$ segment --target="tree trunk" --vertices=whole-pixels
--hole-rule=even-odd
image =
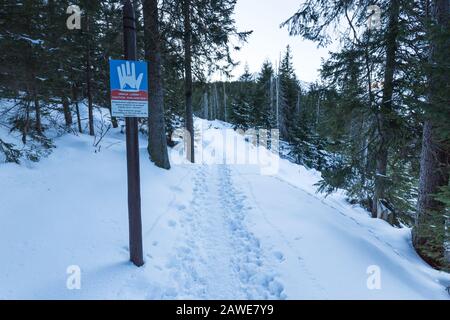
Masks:
[[[279,110],[280,102],[280,92],[279,83],[280,85],[279,78],[279,73],[276,78],[275,86],[276,96],[275,110],[276,118],[276,122],[277,128],[280,132],[281,127],[280,124],[280,114]]]
[[[167,147],[167,140],[165,130],[164,107],[164,96],[162,78],[160,40],[158,12],[158,0],[145,0],[143,4],[144,15],[145,51],[146,58],[149,63],[149,111],[148,126],[149,130],[148,147],[148,151],[151,159],[159,168],[170,169],[170,165]]]
[[[223,84],[223,88],[224,102],[224,120],[226,123],[227,119],[227,98],[226,87],[226,83],[224,80]]]
[[[208,104],[209,104],[208,97],[208,93],[206,88],[205,87],[203,98],[203,109],[204,119],[208,120],[209,118],[209,108]]]
[[[192,95],[193,88],[192,77],[192,47],[191,10],[191,0],[183,0],[184,34],[184,58],[185,80],[185,125],[188,137],[185,137],[185,142],[187,158],[190,162],[195,163],[194,150],[194,125],[193,118]]]
[[[397,40],[399,31],[399,22],[400,0],[392,0],[390,3],[388,29],[386,35],[386,57],[383,92],[381,108],[378,115],[378,126],[380,138],[378,151],[376,157],[376,167],[375,186],[374,197],[372,207],[372,217],[376,218],[379,217],[379,202],[385,198],[385,191],[386,187],[387,173],[390,138],[390,124],[392,112],[392,102],[394,86],[394,76],[396,65]]]
[[[118,128],[119,125],[116,117],[112,116],[112,110],[111,103],[110,101],[109,112],[110,110],[111,123],[113,128]]]
[[[218,120],[222,120],[223,119],[222,116],[220,101],[219,96],[219,92],[217,88],[217,84],[215,82],[214,86],[215,88],[216,104],[216,108],[217,116],[216,116]]]
[[[300,114],[300,92],[298,92],[296,104],[296,108],[295,108],[297,116],[301,115]]]
[[[274,103],[274,92],[273,94],[274,88],[274,81],[273,74],[270,79],[269,90],[270,108],[270,112],[273,114],[275,114]]]
[[[27,99],[26,103],[25,116],[22,133],[22,140],[23,144],[26,144],[27,140],[27,137],[29,129],[29,123],[30,105],[30,101]]]
[[[92,101],[91,82],[91,56],[89,25],[89,15],[87,14],[86,20],[87,28],[86,26],[87,32],[87,37],[86,70],[86,79],[87,87],[88,109],[88,115],[89,131],[89,135],[93,136],[95,135],[93,115],[93,105]]]
[[[316,111],[316,132],[318,132],[319,128],[320,115],[321,105],[321,94],[319,90],[318,95]],[[300,93],[299,91],[299,93],[299,101],[301,96]],[[299,110],[300,112],[300,107]],[[300,102],[299,103],[300,105]]]
[[[213,120],[214,116],[214,102],[213,97],[212,90],[211,88],[208,98],[209,98],[208,102],[209,110],[209,120]]]
[[[36,122],[35,127],[36,131],[38,134],[42,134],[42,127],[41,116],[41,112],[38,94],[37,93],[35,88],[34,97],[35,115],[36,119],[35,120]]]
[[[414,245],[419,254],[428,262],[434,266],[438,266],[443,263],[445,254],[444,242],[445,240],[445,205],[439,201],[435,199],[434,195],[438,193],[440,187],[448,186],[449,180],[448,168],[444,165],[450,161],[448,151],[442,150],[433,132],[434,128],[433,124],[431,120],[427,120],[424,126],[422,152],[420,166],[419,195],[417,209],[416,223],[413,233],[413,239]]]
[[[70,127],[71,126],[73,122],[72,120],[72,116],[70,108],[69,99],[68,101],[67,97],[63,97],[62,100],[64,117],[65,119],[65,123],[66,127]]]
[[[437,71],[433,68],[429,77],[430,88],[429,93],[429,109],[426,114],[427,118],[424,125],[422,152],[420,166],[419,195],[415,228],[413,230],[413,242],[417,251],[426,261],[435,266],[450,270],[450,263],[445,251],[445,235],[446,209],[443,203],[434,198],[441,187],[449,186],[449,175],[450,151],[447,142],[442,141],[436,133],[435,119],[432,115],[433,111],[438,114],[443,103],[447,103],[448,92],[449,78],[447,72]],[[442,30],[448,30],[449,24],[449,0],[433,0],[433,19],[438,27]],[[442,43],[434,37],[434,41],[431,43],[430,58],[431,65],[441,66],[446,64],[443,60],[447,58],[449,47],[448,41]],[[447,92],[444,96],[440,96],[442,92]]]
[[[82,129],[81,118],[79,107],[78,98],[78,90],[77,85],[74,84],[72,87],[72,98],[75,105],[76,116],[77,118],[78,131],[81,133],[82,133]]]
[[[117,118],[112,116],[112,109],[111,105],[110,92],[106,90],[105,95],[106,101],[108,101],[108,109],[110,114],[111,124],[113,128],[118,128],[118,123]],[[110,30],[112,27],[110,14],[108,10],[104,10],[103,12],[104,16],[106,29]],[[108,70],[108,76],[104,79],[105,87],[109,87],[109,83],[110,75]],[[103,54],[106,56],[108,51],[111,49],[109,49]],[[138,7],[134,7],[136,11]],[[134,2],[133,5],[135,5]]]

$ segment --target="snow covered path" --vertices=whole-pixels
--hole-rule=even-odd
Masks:
[[[124,136],[118,131],[112,131],[102,142],[101,152],[94,152],[91,137],[67,135],[57,140],[58,147],[50,157],[38,163],[0,165],[0,299],[20,298],[99,299],[397,299],[450,299],[444,288],[450,285],[450,275],[430,268],[417,256],[411,245],[410,229],[394,229],[383,221],[371,219],[363,209],[347,204],[341,192],[327,198],[315,193],[314,185],[321,177],[316,173],[281,159],[275,176],[262,175],[258,166],[253,165],[173,163],[171,171],[157,169],[147,160],[145,140],[141,139],[141,162],[142,206],[145,266],[137,269],[128,262],[128,227],[126,201],[126,173]],[[203,146],[209,155],[218,154],[223,147],[217,137],[227,124],[197,120],[197,127],[204,129]],[[67,290],[68,266],[78,265],[81,270],[81,290]],[[380,289],[372,290],[366,285],[373,267],[380,271]],[[236,133],[234,138],[245,143],[244,138]],[[256,150],[250,145],[250,153]]]
[[[179,284],[178,293],[187,298],[218,299],[226,299],[232,297],[240,299],[279,299],[284,297],[282,285],[274,279],[274,270],[265,264],[264,253],[259,241],[247,228],[244,220],[248,209],[245,203],[245,197],[232,183],[230,177],[230,170],[225,166],[199,166],[195,171],[193,183],[193,200],[189,206],[180,210],[180,223],[184,231],[185,240],[181,241],[182,245],[176,248],[175,254],[171,259],[170,267],[174,269],[174,278]]]

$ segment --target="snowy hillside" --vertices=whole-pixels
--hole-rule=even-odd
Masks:
[[[197,159],[203,159],[203,164],[192,165],[183,162],[177,149],[171,151],[172,170],[159,170],[148,161],[145,137],[141,137],[141,176],[145,266],[138,269],[128,262],[128,236],[125,143],[120,129],[110,131],[96,149],[90,136],[64,135],[56,140],[56,148],[50,156],[37,163],[0,164],[0,299],[47,299],[51,298],[74,299],[368,299],[450,299],[445,287],[450,285],[450,274],[433,270],[420,259],[412,248],[410,229],[394,229],[384,221],[371,219],[365,211],[346,203],[341,192],[327,198],[315,193],[314,185],[320,178],[318,173],[264,153],[278,168],[274,175],[263,175],[258,165],[212,164],[211,158],[223,154],[223,132],[227,124],[196,119],[196,128],[204,134],[197,146]],[[68,266],[81,267],[81,290],[68,290],[66,286]],[[246,142],[242,136],[234,133],[233,140],[246,144],[250,157],[255,157],[259,149]],[[381,289],[370,288],[368,281],[373,270],[379,271]],[[224,156],[228,159],[230,149],[228,145]]]

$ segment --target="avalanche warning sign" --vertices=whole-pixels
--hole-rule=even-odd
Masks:
[[[148,117],[148,84],[147,63],[139,61],[119,60],[110,60],[110,74],[111,100],[112,116],[117,117]]]

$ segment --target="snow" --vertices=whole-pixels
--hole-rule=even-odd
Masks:
[[[43,40],[39,39],[33,39],[24,35],[20,35],[19,37],[18,35],[18,39],[23,40],[25,40],[35,45],[41,45],[45,42]]]
[[[262,174],[262,167],[255,164],[234,164],[242,153],[230,157],[231,146],[221,138],[229,125],[221,122],[196,119],[196,130],[203,133],[203,140],[197,139],[197,157],[203,163],[192,165],[183,160],[178,149],[171,150],[172,169],[168,171],[156,168],[147,158],[145,136],[140,137],[143,232],[145,259],[145,266],[137,269],[129,262],[126,181],[125,141],[120,129],[111,129],[101,142],[101,148],[93,146],[93,137],[68,134],[56,139],[56,147],[51,155],[37,163],[0,164],[0,299],[306,299],[450,299],[445,287],[450,285],[450,275],[433,269],[424,263],[412,249],[410,229],[395,229],[383,221],[371,219],[364,210],[346,203],[343,191],[326,198],[316,192],[314,185],[320,178],[320,173],[303,168],[253,146],[237,133],[231,133],[233,139],[245,145],[249,157],[277,167],[273,174]],[[81,270],[81,290],[69,290],[66,286],[68,266],[77,265]],[[367,285],[370,268],[380,270],[380,290],[370,290]],[[215,165],[222,156],[225,160]]]

